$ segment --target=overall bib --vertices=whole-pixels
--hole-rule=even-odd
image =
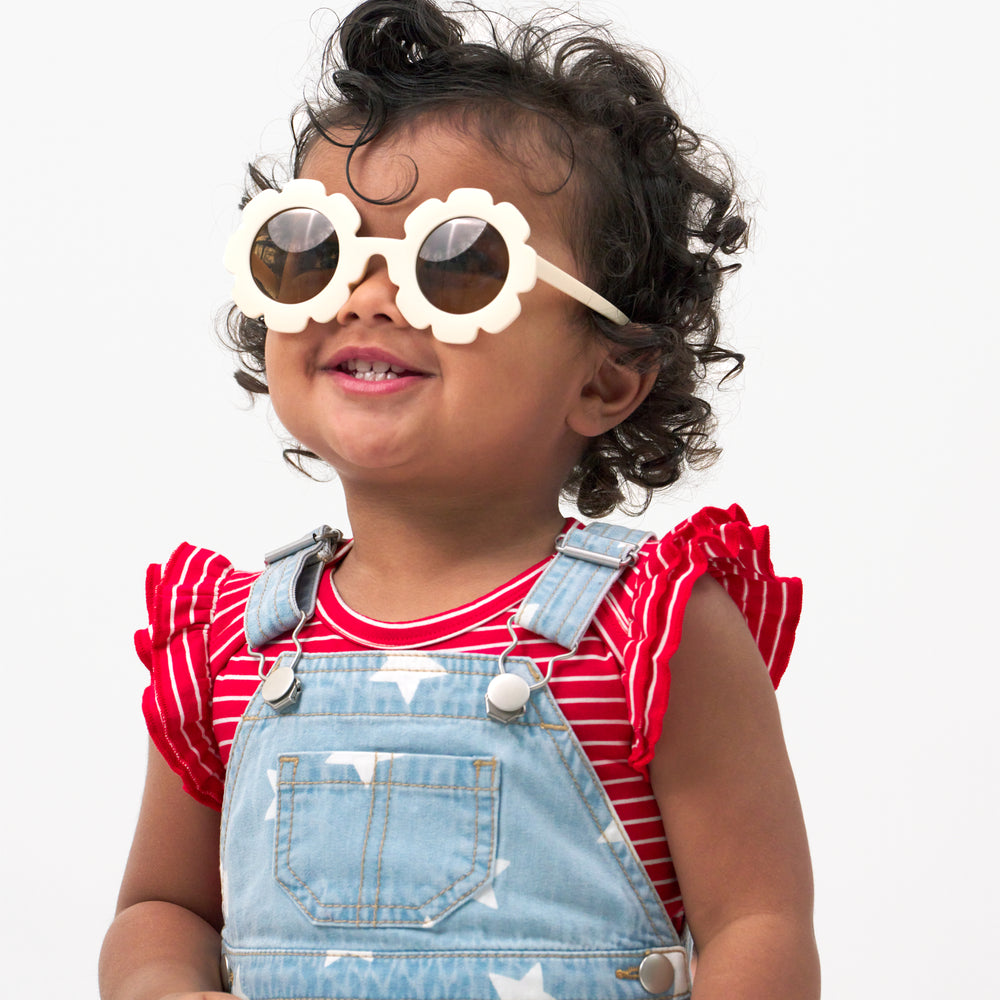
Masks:
[[[284,652],[277,658],[246,709],[236,734],[227,770],[220,845],[224,913],[223,954],[233,993],[251,998],[340,998],[354,1000],[577,1000],[689,996],[688,955],[580,745],[544,681],[540,667],[522,656],[392,649],[333,655]],[[511,622],[573,650],[605,594],[647,535],[598,523],[560,538],[558,553],[512,618]],[[248,645],[256,650],[312,616],[319,577],[332,552],[329,529],[322,529],[272,555],[251,593],[245,619]]]

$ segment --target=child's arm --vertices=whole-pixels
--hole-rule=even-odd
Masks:
[[[116,918],[107,933],[101,955],[99,975],[102,1000],[157,1000],[185,995],[223,1000],[220,966],[221,895],[218,865],[219,814],[191,798],[155,748],[150,746],[148,770],[139,820],[120,891]]]
[[[812,876],[805,831],[795,784],[785,749],[775,697],[765,666],[739,611],[718,583],[706,575],[697,583],[685,614],[681,644],[671,660],[670,701],[650,775],[666,828],[691,930],[698,950],[693,1000],[812,1000],[819,997],[819,966],[812,925]]]

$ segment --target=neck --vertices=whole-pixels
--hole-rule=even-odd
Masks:
[[[397,495],[388,491],[347,488],[347,503],[355,545],[336,573],[336,585],[345,602],[357,612],[380,621],[407,621],[440,613],[476,599],[551,554],[564,521],[556,495],[537,502],[513,501],[508,495],[463,496],[460,501],[450,498],[435,501],[426,495]]]

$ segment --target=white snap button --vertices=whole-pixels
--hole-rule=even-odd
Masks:
[[[526,705],[530,697],[530,687],[524,679],[516,675],[508,673],[502,673],[492,679],[487,690],[487,697],[492,705],[501,711],[507,713],[520,712]]]
[[[642,987],[650,994],[657,994],[664,993],[672,989],[675,977],[675,970],[669,958],[665,954],[653,953],[644,957],[639,966],[639,981]]]

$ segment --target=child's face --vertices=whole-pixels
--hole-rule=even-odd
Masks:
[[[588,385],[607,353],[585,327],[582,306],[542,281],[521,297],[522,314],[499,334],[482,333],[470,344],[443,344],[427,330],[410,328],[395,305],[395,291],[381,257],[375,257],[341,309],[329,324],[310,322],[301,333],[267,332],[266,351],[267,380],[276,412],[289,433],[336,469],[349,492],[353,484],[406,485],[429,499],[435,492],[462,496],[540,491],[555,496],[583,449],[594,404]],[[412,183],[414,163],[420,175],[412,193],[393,205],[373,205],[352,194],[345,176],[347,151],[322,141],[308,154],[301,174],[350,197],[363,218],[360,235],[401,238],[406,215],[428,198],[445,199],[457,187],[479,187],[491,192],[495,202],[511,201],[531,224],[530,244],[545,258],[578,277],[581,273],[562,234],[557,213],[566,211],[568,194],[538,195],[527,188],[519,165],[504,160],[493,148],[428,121],[362,148],[352,159],[351,179],[368,198],[396,197]],[[374,365],[398,376],[380,379],[362,375]],[[549,180],[549,164],[541,164],[543,185]]]

